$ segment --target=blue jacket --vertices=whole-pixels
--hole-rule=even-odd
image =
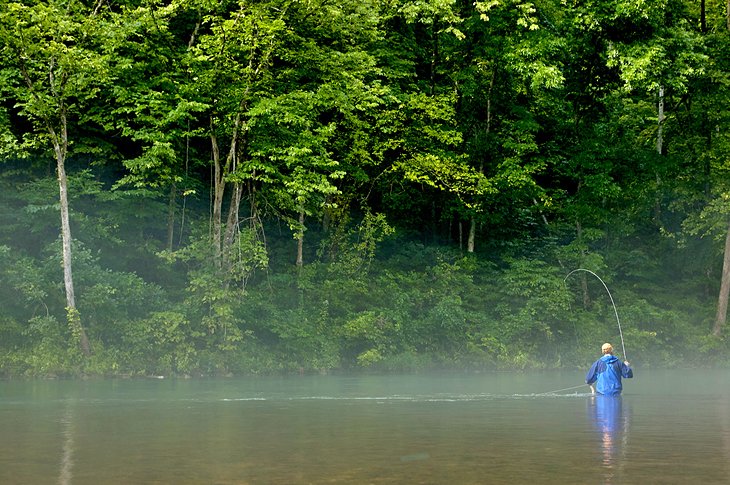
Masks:
[[[586,376],[586,384],[591,384],[596,383],[596,391],[603,395],[617,395],[621,393],[622,389],[622,378],[633,378],[633,371],[630,367],[619,361],[619,359],[610,354],[606,354],[596,361],[591,367]]]

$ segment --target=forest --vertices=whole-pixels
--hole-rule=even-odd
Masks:
[[[730,363],[726,318],[730,278],[730,0],[0,0],[0,377],[195,376],[302,373],[579,368],[591,363],[607,340],[635,366],[723,366]]]

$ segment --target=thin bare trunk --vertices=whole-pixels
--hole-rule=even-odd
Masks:
[[[107,3],[106,0],[98,0],[96,3],[96,5],[91,15],[93,17],[97,15],[104,4]]]
[[[715,336],[720,336],[725,325],[727,317],[728,299],[730,292],[730,225],[729,223],[726,236],[724,254],[723,266],[721,282],[721,286],[718,299],[717,313],[712,333]]]
[[[213,122],[211,117],[211,139],[213,162],[214,171],[213,176],[213,196],[212,219],[212,239],[214,258],[216,264],[220,264],[221,254],[221,243],[222,205],[224,189],[224,182],[222,174],[222,168],[220,160],[220,153],[217,138],[213,130]]]
[[[221,163],[220,152],[217,138],[215,134],[215,124],[212,115],[210,121],[210,133],[212,148],[214,168],[214,192],[213,215],[213,234],[214,256],[216,264],[220,269],[223,265],[223,253],[227,251],[225,244],[226,242],[223,237],[222,218],[222,207],[227,177],[235,168],[236,163],[237,145],[239,134],[239,130],[241,123],[241,114],[237,113],[231,137],[231,144],[225,162]]]
[[[657,154],[661,157],[663,149],[663,123],[665,119],[664,110],[664,90],[663,86],[659,86],[658,113],[657,148]],[[655,206],[654,210],[655,214],[655,221],[658,226],[661,226],[661,206],[660,187],[662,182],[658,170],[655,174],[656,178],[656,189]]]
[[[662,132],[663,122],[665,118],[664,113],[664,89],[661,85],[659,89],[658,112],[658,121],[657,144],[657,151],[660,156],[662,153],[663,145],[663,141]]]
[[[329,233],[331,229],[332,219],[333,219],[332,214],[333,209],[330,207],[332,203],[332,197],[329,195],[327,195],[326,198],[325,208],[323,213],[322,222],[322,229],[325,234]]]
[[[583,305],[584,309],[589,309],[591,301],[588,289],[587,278],[585,273],[581,272],[580,277],[581,289],[583,297]]]
[[[495,81],[496,72],[492,68],[489,87],[487,92],[486,109],[486,127],[485,132],[487,140],[491,131],[491,96]],[[467,246],[467,253],[473,253],[475,249],[476,227],[476,216],[471,217]],[[479,174],[484,174],[484,159],[480,159]]]
[[[223,257],[226,268],[230,266],[231,248],[238,232],[239,218],[239,211],[243,190],[242,185],[238,182],[234,184],[227,221],[223,245]]]
[[[533,198],[533,203],[538,210],[545,226],[549,228],[550,224],[547,218],[540,208],[540,206],[535,198]]]
[[[179,233],[178,244],[181,245],[182,243],[185,227],[186,207],[187,195],[187,191],[183,191],[183,197],[181,210],[180,223],[180,228]],[[190,150],[190,137],[187,133],[185,139],[186,144],[185,155],[185,178],[187,179],[189,172]],[[190,122],[188,119],[188,132],[189,134],[190,128]]]
[[[262,220],[261,221],[257,202],[256,185],[251,179],[248,183],[248,197],[250,210],[249,227],[255,234],[256,239],[262,242],[263,246],[266,247],[266,239],[265,232]],[[253,174],[253,180],[256,176],[255,170]]]
[[[470,226],[467,243],[467,253],[473,253],[475,249],[476,222],[476,218],[472,217],[470,222]]]
[[[75,293],[72,272],[72,238],[70,229],[68,195],[67,176],[65,170],[65,159],[68,145],[65,115],[61,114],[62,122],[60,138],[49,124],[48,129],[53,142],[57,165],[57,174],[59,183],[62,243],[62,256],[67,307],[68,319],[73,334],[78,336],[80,349],[86,357],[90,355],[90,345],[85,330],[81,324],[75,301]]]
[[[175,206],[176,196],[176,185],[174,182],[171,184],[171,188],[169,198],[168,212],[167,231],[167,250],[171,252],[173,248],[174,236]]]
[[[248,187],[248,196],[250,211],[250,227],[254,228],[258,221],[258,207],[256,197],[256,187],[255,183],[251,180],[247,181]],[[254,178],[256,177],[256,173],[254,170],[253,177]]]
[[[304,210],[300,210],[299,217],[299,223],[300,227],[299,232],[297,239],[297,252],[296,265],[301,268],[303,265],[303,251],[304,229],[304,225],[305,215]]]

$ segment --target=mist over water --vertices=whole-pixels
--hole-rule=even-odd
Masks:
[[[582,384],[583,372],[503,373],[474,375],[340,376],[191,380],[0,381],[0,484],[208,483],[233,484],[274,483],[724,483],[730,481],[730,378],[727,371],[636,370],[636,378],[626,381],[622,398],[593,397]]]

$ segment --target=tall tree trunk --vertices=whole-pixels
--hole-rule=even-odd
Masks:
[[[213,181],[214,187],[213,206],[212,210],[213,216],[213,230],[212,239],[215,263],[218,268],[223,268],[223,254],[225,250],[225,241],[223,237],[222,207],[227,177],[235,167],[237,150],[237,144],[241,122],[241,114],[237,113],[231,136],[231,144],[228,153],[224,162],[221,161],[220,150],[215,132],[215,123],[212,114],[210,120],[210,134],[214,168]]]
[[[333,198],[330,194],[325,197],[325,208],[323,212],[322,221],[322,230],[324,234],[329,234],[333,223],[333,209],[331,208],[333,200]]]
[[[223,259],[226,270],[230,268],[231,264],[231,250],[239,229],[239,211],[243,190],[242,184],[238,182],[234,183],[226,226],[225,234],[223,244]]]
[[[718,300],[717,312],[712,334],[719,337],[726,322],[728,303],[728,297],[730,294],[730,224],[728,224],[728,228],[726,236],[724,254],[723,266],[721,284]]]
[[[487,92],[486,109],[486,126],[485,133],[487,140],[491,131],[491,96],[495,81],[496,71],[492,68],[489,87]],[[469,253],[473,253],[475,249],[476,223],[476,219],[473,215],[470,222],[469,237],[468,235],[467,252]],[[484,159],[480,159],[479,174],[484,174]]]
[[[299,223],[300,227],[299,232],[297,239],[297,251],[296,266],[301,268],[303,265],[303,248],[304,232],[304,228],[305,214],[303,208],[299,214]]]
[[[583,305],[584,309],[588,309],[591,303],[588,288],[587,278],[585,272],[580,272],[579,276],[583,298]],[[576,225],[577,237],[579,244],[582,240],[582,226],[580,221],[576,221]],[[581,256],[585,257],[585,253],[581,250]]]
[[[658,155],[661,156],[663,149],[663,123],[665,118],[664,113],[664,90],[663,86],[659,86],[658,113],[658,119],[657,142],[656,146]],[[661,200],[660,193],[661,179],[658,169],[655,173],[656,179],[656,191],[654,215],[657,226],[661,227]]]
[[[463,225],[462,221],[458,221],[458,230],[459,248],[461,252],[463,249]]]
[[[173,251],[174,233],[175,207],[176,195],[176,186],[175,182],[172,182],[170,191],[168,209],[167,232],[167,251]]]
[[[72,239],[69,218],[67,176],[65,170],[65,160],[68,144],[66,120],[65,115],[61,114],[61,127],[60,138],[49,124],[48,129],[53,142],[56,158],[60,197],[61,226],[62,240],[62,256],[67,307],[67,319],[72,332],[78,340],[79,347],[85,356],[90,356],[90,347],[87,335],[81,323],[80,318],[75,302],[75,293],[72,272]]]
[[[663,122],[665,118],[664,113],[664,90],[663,86],[659,86],[658,112],[658,121],[657,144],[657,152],[660,156],[662,154],[663,144],[663,138],[662,134]]]
[[[259,221],[258,206],[257,201],[256,186],[254,180],[250,180],[247,182],[248,190],[248,198],[250,210],[249,221],[249,227],[253,229],[257,228]],[[252,179],[256,179],[256,174],[255,169],[252,175]]]
[[[220,152],[216,136],[213,130],[213,121],[211,116],[211,141],[214,171],[213,176],[213,195],[212,218],[212,240],[214,261],[217,266],[220,266],[221,255],[222,211],[222,205],[224,190],[224,179],[222,173],[222,165],[220,159]]]

